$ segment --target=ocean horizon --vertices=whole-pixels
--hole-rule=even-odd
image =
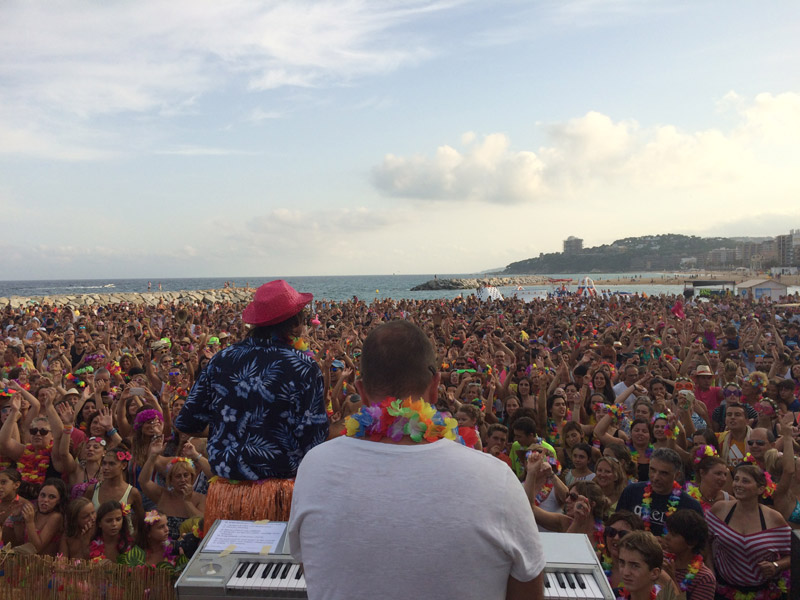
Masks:
[[[0,297],[9,298],[13,296],[28,298],[86,294],[141,293],[148,291],[148,281],[152,292],[158,292],[160,283],[162,291],[167,292],[221,289],[226,281],[235,283],[236,287],[244,287],[248,284],[253,288],[273,279],[284,279],[300,291],[313,293],[316,299],[345,300],[355,296],[367,301],[377,298],[410,299],[445,299],[470,294],[473,290],[445,290],[412,292],[411,288],[437,277],[441,279],[454,278],[481,278],[485,273],[455,274],[307,276],[225,277],[180,278],[80,279],[52,279],[0,281]],[[683,290],[683,285],[667,285],[631,283],[619,285],[603,285],[599,288],[618,292],[645,293],[649,295],[668,294],[680,294]],[[615,278],[631,278],[640,275],[647,278],[661,276],[662,272],[642,272],[638,273],[593,273],[592,277]],[[548,274],[541,277],[562,278],[572,278],[574,286],[583,275],[569,274]],[[524,286],[525,290],[537,292],[552,290],[552,285]],[[506,296],[517,290],[515,286],[503,286],[498,288]],[[791,286],[789,293],[800,292],[800,288]]]

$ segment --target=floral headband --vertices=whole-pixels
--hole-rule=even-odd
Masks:
[[[161,516],[158,510],[151,510],[146,513],[144,518],[144,522],[149,525],[152,525],[158,522]]]
[[[755,458],[751,453],[747,452],[743,461],[745,463],[751,464],[759,468],[762,472],[765,478],[765,489],[761,496],[764,499],[770,498],[774,493],[777,487],[770,474],[767,470],[761,470]]]
[[[701,444],[697,449],[694,454],[693,463],[696,465],[700,463],[705,457],[710,457],[719,456],[716,450],[712,445]]]
[[[86,441],[86,443],[90,442],[94,442],[99,444],[104,447],[108,444],[107,443],[106,440],[100,437],[92,436],[94,437],[89,437]]]
[[[175,464],[182,463],[188,464],[188,466],[194,470],[195,469],[194,462],[192,459],[185,457],[176,457],[171,460],[167,466],[167,472],[169,472]]]
[[[148,409],[138,413],[135,417],[134,422],[134,429],[137,430],[141,428],[144,424],[154,419],[158,419],[163,424],[164,420],[163,414],[159,411],[155,409]]]

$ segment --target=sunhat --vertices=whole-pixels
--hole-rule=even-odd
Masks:
[[[253,300],[243,311],[242,318],[245,323],[257,326],[266,326],[280,323],[299,313],[303,308],[312,301],[313,295],[309,293],[299,293],[284,280],[276,280],[262,285],[256,290]]]

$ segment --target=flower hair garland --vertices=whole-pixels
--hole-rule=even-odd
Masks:
[[[360,411],[345,420],[346,435],[350,437],[365,438],[375,441],[387,437],[396,442],[402,440],[407,434],[414,442],[433,441],[444,438],[461,442],[458,432],[458,423],[455,418],[445,416],[424,400],[400,399],[388,397],[379,405],[364,406]]]
[[[136,414],[134,421],[134,429],[137,430],[141,428],[144,424],[154,419],[158,419],[162,424],[164,421],[163,413],[161,411],[154,409],[146,409]]]
[[[173,466],[179,463],[183,463],[186,464],[193,469],[195,469],[194,461],[192,459],[185,457],[176,457],[171,459],[167,466],[167,473],[171,470]]]
[[[116,457],[118,461],[122,462],[126,461],[130,461],[132,460],[132,456],[130,452],[128,451],[117,451],[116,453]]]
[[[152,525],[158,522],[161,516],[158,510],[151,510],[146,513],[144,518],[144,522],[149,525]]]
[[[716,450],[712,445],[702,444],[695,451],[693,460],[693,464],[697,465],[706,457],[710,457],[719,456]]]

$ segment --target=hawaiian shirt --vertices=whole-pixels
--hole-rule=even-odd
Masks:
[[[217,353],[199,376],[175,422],[176,429],[188,433],[197,433],[209,427],[207,450],[212,472],[221,477],[234,480],[256,480],[294,477],[302,458],[309,450],[327,439],[329,428],[324,402],[324,388],[321,370],[314,359],[281,341],[248,338]]]

